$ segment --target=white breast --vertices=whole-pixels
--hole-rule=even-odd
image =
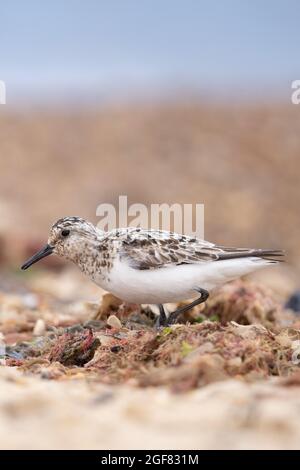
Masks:
[[[206,262],[195,264],[174,265],[162,268],[150,270],[139,270],[131,268],[127,263],[118,261],[115,262],[113,267],[109,274],[109,280],[104,281],[100,276],[95,278],[95,282],[102,287],[125,301],[135,303],[146,303],[153,304],[173,302],[192,298],[197,296],[196,288],[200,287],[209,291],[222,284],[241,276],[266,266],[270,262],[257,258],[240,258],[240,259]]]

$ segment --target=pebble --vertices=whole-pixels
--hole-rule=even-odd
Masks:
[[[36,309],[38,306],[38,299],[36,295],[28,293],[24,295],[23,294],[22,299],[24,306],[30,309]]]
[[[115,345],[113,346],[112,346],[110,350],[112,351],[110,352],[117,353],[123,348],[119,345]]]
[[[107,324],[113,328],[117,329],[121,329],[122,327],[122,325],[119,319],[115,315],[111,315],[107,320]]]
[[[38,319],[34,327],[33,331],[33,335],[36,336],[41,336],[45,333],[46,329],[46,327],[45,323],[43,319]]]
[[[105,322],[100,320],[89,320],[85,322],[83,326],[85,327],[83,328],[90,328],[94,330],[95,331],[101,331],[105,326]]]
[[[101,346],[108,346],[110,345],[112,341],[112,338],[113,337],[102,334],[96,334],[95,336],[99,339]]]

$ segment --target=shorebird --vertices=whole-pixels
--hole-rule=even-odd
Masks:
[[[227,282],[259,269],[278,262],[277,258],[283,255],[282,250],[250,249],[219,246],[200,239],[165,231],[137,228],[122,228],[107,232],[101,231],[92,224],[79,217],[66,217],[54,222],[46,246],[24,263],[22,269],[24,270],[43,258],[53,253],[73,262],[95,283],[124,301],[140,304],[155,304],[159,306],[158,326],[170,325],[176,322],[180,314],[207,300],[210,291]],[[163,303],[182,301],[187,299],[194,300],[166,316]]]

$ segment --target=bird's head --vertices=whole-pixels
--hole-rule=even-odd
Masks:
[[[72,261],[76,263],[81,257],[85,250],[89,247],[97,243],[100,233],[94,225],[78,217],[65,217],[55,222],[51,228],[47,244],[38,252],[35,254],[22,265],[21,269],[25,270],[43,258],[53,253]]]

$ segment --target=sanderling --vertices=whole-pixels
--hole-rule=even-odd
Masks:
[[[100,231],[92,224],[79,217],[66,217],[59,220],[52,226],[47,245],[32,257],[22,266],[23,271],[52,252],[73,262],[98,285],[124,301],[140,304],[155,304],[159,306],[160,314],[158,324],[161,326],[175,323],[179,315],[207,299],[211,290],[225,283],[263,267],[279,262],[274,258],[284,255],[281,250],[273,250],[238,248],[218,246],[203,240],[171,232],[138,228],[122,228],[107,232]],[[195,298],[190,304],[177,309],[167,317],[162,304]]]

